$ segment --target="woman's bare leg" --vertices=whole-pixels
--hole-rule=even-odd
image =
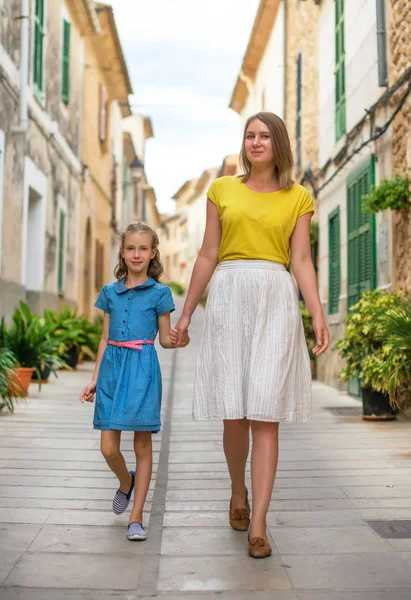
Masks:
[[[250,530],[250,537],[266,538],[266,517],[270,502],[275,479],[278,461],[278,437],[279,423],[271,422],[267,422],[251,421],[252,440],[253,440],[251,459],[252,497],[252,514]]]
[[[235,420],[224,420],[224,427],[223,444],[232,486],[232,509],[245,508],[245,472],[249,449],[249,421],[246,419],[237,419]]]

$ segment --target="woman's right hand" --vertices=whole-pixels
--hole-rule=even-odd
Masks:
[[[94,402],[95,393],[96,389],[96,381],[93,380],[92,382],[85,387],[80,395],[80,400],[82,403],[87,402]]]
[[[181,343],[182,343],[185,336],[188,335],[188,329],[191,322],[191,318],[187,316],[183,315],[182,315],[179,320],[174,329],[177,330],[177,338],[176,347],[179,347]]]

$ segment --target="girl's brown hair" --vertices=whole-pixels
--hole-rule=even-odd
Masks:
[[[138,232],[139,233],[146,233],[151,236],[152,244],[152,249],[156,249],[155,257],[150,260],[147,272],[148,277],[152,278],[158,283],[164,271],[160,259],[160,253],[158,248],[159,244],[159,239],[157,234],[148,224],[141,222],[133,223],[128,226],[122,234],[121,239],[121,248],[124,249],[126,236],[130,234]],[[115,277],[119,280],[127,278],[128,271],[127,266],[123,257],[120,248],[118,255],[118,263],[114,270]]]
[[[239,157],[240,165],[244,173],[241,177],[243,183],[247,182],[251,174],[251,163],[246,155],[245,148],[245,143],[247,130],[251,122],[257,119],[264,123],[267,127],[270,133],[273,148],[274,158],[274,172],[279,185],[281,189],[290,189],[294,182],[291,176],[293,171],[294,163],[289,137],[286,127],[282,119],[273,113],[269,112],[261,112],[249,117],[245,125],[242,146]]]

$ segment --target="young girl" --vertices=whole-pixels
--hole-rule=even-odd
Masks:
[[[261,112],[249,118],[245,126],[240,160],[244,173],[242,177],[222,177],[213,182],[207,194],[207,220],[203,244],[195,266],[182,315],[177,325],[177,346],[187,333],[191,317],[215,269],[219,265],[211,286],[206,308],[204,333],[197,366],[193,413],[196,420],[220,419],[224,421],[223,443],[232,486],[232,494],[229,510],[229,523],[235,530],[246,531],[250,526],[248,552],[253,559],[270,556],[271,548],[266,533],[266,518],[277,469],[279,421],[305,422],[311,417],[311,374],[296,290],[287,268],[290,252],[292,270],[312,316],[317,343],[313,351],[318,356],[328,348],[329,337],[318,292],[310,245],[310,223],[314,208],[313,200],[306,189],[292,181],[293,159],[288,134],[283,121],[273,113]],[[249,448],[249,432],[251,428],[253,443],[251,456],[252,518],[245,481],[245,471]]]
[[[160,413],[162,386],[160,369],[154,342],[158,331],[161,347],[172,348],[173,344],[170,338],[170,313],[175,309],[170,289],[158,282],[163,272],[158,249],[159,240],[156,232],[144,223],[135,223],[128,226],[122,237],[115,274],[117,281],[104,286],[94,306],[104,311],[103,329],[92,380],[79,396],[81,401],[93,402],[96,394],[94,418],[94,428],[101,430],[101,451],[109,467],[119,479],[119,487],[113,499],[113,511],[117,514],[124,513],[135,487],[134,504],[130,517],[127,533],[128,540],[144,540],[148,536],[143,526],[143,509],[152,473],[152,433],[160,431]],[[134,448],[137,464],[136,471],[128,471],[120,446],[121,431],[134,431]],[[187,335],[182,342],[183,347],[190,342]]]

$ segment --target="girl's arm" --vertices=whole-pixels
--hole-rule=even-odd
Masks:
[[[159,338],[160,344],[163,348],[168,349],[175,349],[176,345],[176,340],[177,334],[175,330],[171,330],[170,312],[166,312],[166,313],[159,315],[158,320],[159,334]],[[187,332],[181,343],[181,347],[185,347],[189,343],[190,339]]]
[[[213,202],[207,199],[207,208],[206,225],[203,242],[199,255],[195,263],[187,295],[182,314],[175,328],[178,332],[177,341],[177,346],[181,345],[183,338],[187,332],[191,317],[199,302],[213,274],[218,263],[218,256],[221,240],[221,224],[217,208]]]
[[[81,403],[82,402],[86,401],[90,402],[94,402],[94,398],[98,374],[102,358],[107,345],[109,328],[110,318],[109,313],[104,313],[103,320],[103,324],[102,333],[98,348],[95,367],[92,378],[91,382],[85,387],[80,396]]]
[[[312,317],[314,331],[317,343],[313,350],[314,354],[319,355],[323,353],[328,348],[330,337],[324,318],[318,291],[317,281],[314,267],[311,256],[310,233],[310,223],[312,214],[309,213],[298,218],[290,242],[292,271],[296,279],[308,309]]]

